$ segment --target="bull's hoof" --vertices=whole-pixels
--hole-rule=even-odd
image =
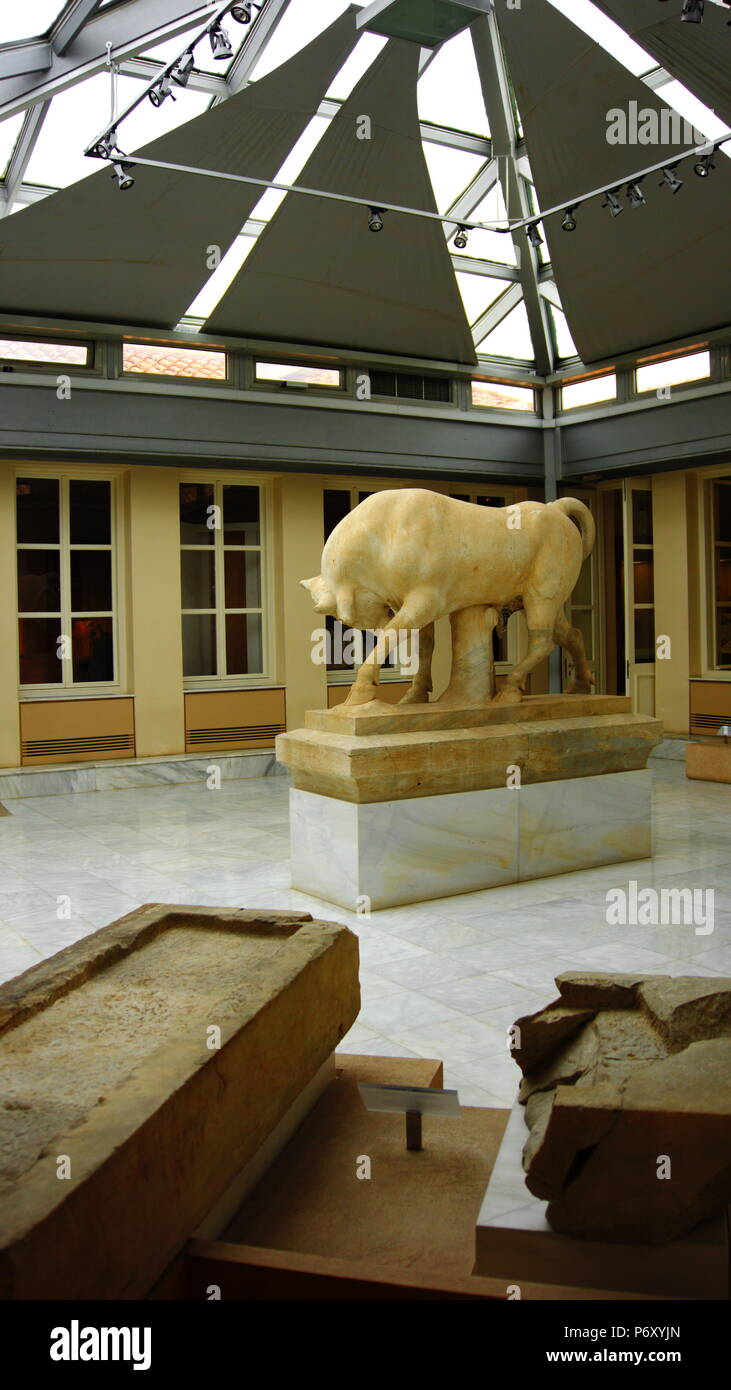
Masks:
[[[520,703],[522,699],[522,692],[518,689],[514,687],[504,686],[498,693],[491,702],[497,705],[511,705]]]
[[[573,680],[563,693],[568,694],[576,694],[587,695],[592,694],[592,688],[594,683],[593,679],[589,681]]]
[[[411,690],[397,702],[400,705],[425,704],[429,702],[429,692],[421,693],[415,690]]]
[[[378,687],[374,685],[365,689],[354,686],[351,689],[343,704],[349,706],[353,706],[366,704],[378,699]]]

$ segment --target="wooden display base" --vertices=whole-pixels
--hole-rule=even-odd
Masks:
[[[442,1065],[439,1061],[336,1055],[337,1075],[256,1188],[216,1240],[195,1238],[153,1292],[154,1299],[209,1299],[214,1285],[225,1300],[399,1300],[442,1299],[506,1301],[510,1280],[473,1275],[476,1218],[509,1115],[506,1110],[465,1108],[460,1119],[424,1118],[424,1147],[420,1153],[406,1150],[403,1115],[367,1112],[357,1090],[360,1081],[411,1086],[442,1086]],[[521,1280],[522,1300],[595,1300],[641,1296]],[[371,1164],[371,1178],[358,1178],[356,1168],[366,1155]]]

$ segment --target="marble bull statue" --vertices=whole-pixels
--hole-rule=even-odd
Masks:
[[[528,501],[501,508],[483,507],[424,489],[395,489],[374,493],[348,514],[332,532],[323,550],[321,575],[300,582],[310,593],[318,613],[335,617],[348,627],[380,631],[375,647],[359,669],[346,704],[363,704],[377,697],[380,669],[402,632],[419,632],[419,668],[403,703],[426,702],[430,694],[435,620],[449,615],[452,629],[452,676],[440,703],[519,702],[529,673],[559,644],[570,654],[575,673],[570,693],[589,693],[593,682],[580,630],[570,627],[563,610],[595,541],[595,525],[589,509],[578,499],[565,498],[546,504]],[[491,635],[502,611],[524,609],[529,647],[495,698]]]

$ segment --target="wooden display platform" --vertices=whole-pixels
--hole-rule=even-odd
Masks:
[[[509,1280],[473,1276],[476,1220],[509,1114],[506,1110],[464,1108],[460,1119],[423,1118],[423,1151],[406,1150],[404,1116],[366,1111],[358,1091],[358,1082],[442,1087],[442,1063],[415,1059],[336,1055],[337,1076],[218,1239],[193,1239],[151,1296],[157,1299],[210,1300],[212,1285],[225,1300],[475,1300],[507,1300]],[[595,1300],[643,1296],[520,1281],[522,1300]],[[371,1160],[371,1179],[358,1179],[355,1167],[365,1155]]]

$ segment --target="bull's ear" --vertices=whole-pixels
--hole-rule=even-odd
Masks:
[[[312,578],[300,581],[301,585],[310,592],[316,612],[332,616],[336,616],[336,605],[334,596],[323,579],[321,575]]]
[[[310,592],[315,597],[316,587],[321,584],[321,576],[317,576],[312,578],[306,579],[299,581],[301,586]]]

